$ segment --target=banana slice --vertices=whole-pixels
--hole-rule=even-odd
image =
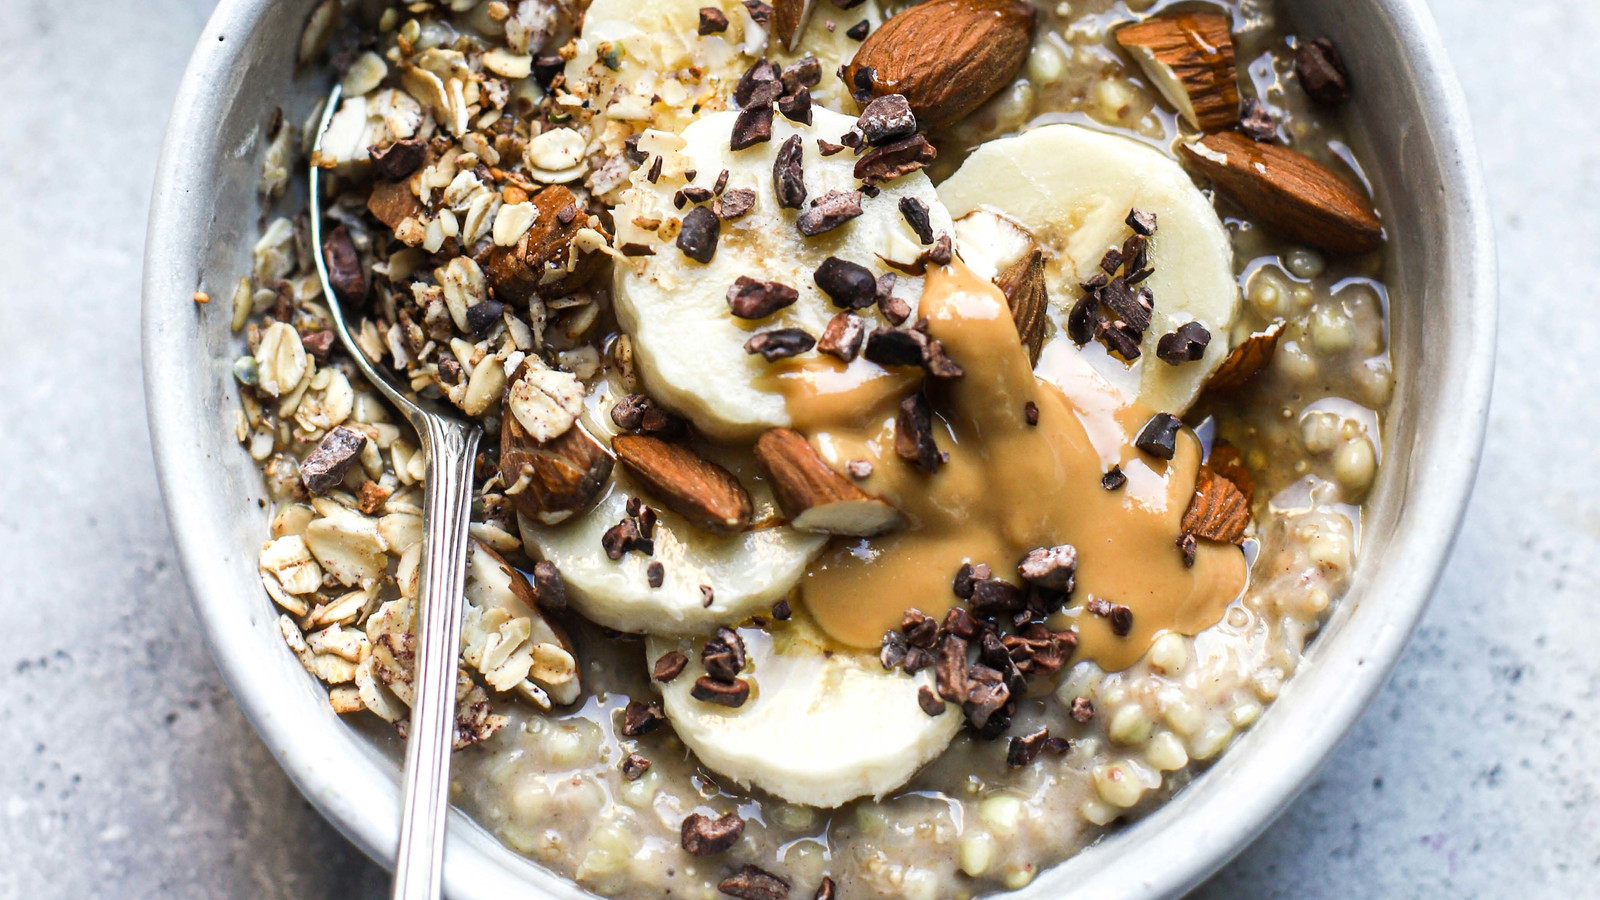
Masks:
[[[999,272],[1020,253],[1015,235],[1007,235],[1006,221],[1020,225],[1046,249],[1048,287],[1058,322],[1080,294],[1077,285],[1094,273],[1107,250],[1120,246],[1130,232],[1125,220],[1131,208],[1156,214],[1158,227],[1149,247],[1155,310],[1138,359],[1130,367],[1092,343],[1083,348],[1098,371],[1152,408],[1179,414],[1191,406],[1210,374],[1229,352],[1229,334],[1240,307],[1240,292],[1233,273],[1233,253],[1227,231],[1207,199],[1177,162],[1155,149],[1126,138],[1068,124],[1054,124],[980,146],[939,189],[939,196],[958,223],[957,236],[963,258],[981,274]],[[1155,357],[1159,338],[1190,321],[1199,321],[1212,336],[1202,359],[1174,366]],[[1061,330],[1044,358],[1072,346]]]
[[[657,184],[639,170],[616,215],[619,247],[635,241],[656,248],[656,254],[616,266],[614,295],[619,322],[632,337],[636,363],[651,394],[718,439],[750,443],[767,428],[792,424],[776,379],[764,378],[772,365],[742,348],[753,332],[775,328],[800,328],[817,338],[838,310],[814,282],[814,271],[830,256],[865,266],[876,276],[894,271],[882,259],[912,264],[925,248],[899,209],[900,200],[911,197],[927,205],[933,233],[953,233],[953,224],[926,175],[918,171],[885,184],[877,197],[863,198],[863,215],[819,236],[804,237],[796,227],[797,210],[780,208],[774,187],[774,158],[790,136],[800,136],[807,203],[831,190],[851,191],[861,187],[853,172],[855,156],[847,151],[823,158],[816,139],[835,142],[855,125],[855,118],[817,108],[812,126],[799,125],[777,115],[771,141],[733,152],[729,141],[737,113],[708,114],[678,136],[649,132],[639,148],[657,148],[666,161]],[[699,183],[709,185],[726,169],[729,189],[755,190],[754,208],[741,217],[721,223],[721,239],[709,265],[690,260],[668,239],[685,213],[672,202],[683,181],[672,174],[694,169]],[[725,295],[739,276],[782,283],[799,291],[799,301],[764,320],[749,321],[733,318]],[[915,308],[923,279],[898,274],[894,293]]]
[[[911,677],[900,671],[885,671],[875,655],[845,652],[830,647],[814,626],[798,615],[791,622],[775,624],[771,632],[755,628],[739,629],[749,660],[741,676],[751,684],[750,698],[736,710],[695,699],[691,694],[695,680],[705,673],[699,662],[702,641],[647,640],[648,666],[672,649],[686,654],[691,664],[669,683],[657,685],[663,695],[663,709],[677,734],[705,765],[747,787],[754,786],[795,804],[831,808],[863,796],[880,797],[908,781],[922,766],[944,751],[962,724],[960,709],[948,705],[940,715],[930,716],[919,707],[918,690],[934,682],[931,668]]]
[[[709,534],[655,503],[619,467],[606,494],[589,511],[557,526],[545,526],[519,515],[520,532],[528,554],[554,563],[566,581],[570,603],[589,620],[620,631],[679,635],[703,632],[715,626],[763,614],[792,589],[828,538],[783,526],[759,527],[727,538]],[[637,495],[658,512],[652,556],[630,551],[613,562],[602,549],[602,535],[625,518],[628,497]],[[707,450],[707,455],[737,474],[751,494],[757,522],[778,520],[780,513],[766,483],[744,474],[754,471],[753,463],[727,451]],[[663,566],[662,586],[651,588],[647,569],[653,561]],[[711,589],[709,606],[702,586]]]
[[[819,8],[811,15],[792,52],[756,22],[740,0],[597,0],[590,5],[565,73],[568,90],[605,117],[636,126],[681,131],[700,111],[725,109],[734,84],[757,59],[768,58],[782,67],[810,55],[821,62],[821,81],[811,90],[815,101],[828,108],[842,111],[851,100],[837,73],[861,45],[846,34],[848,27],[865,18],[875,28],[882,18],[875,0],[869,0],[846,13],[834,8]],[[704,35],[698,34],[701,8],[719,9],[729,22],[725,31]]]

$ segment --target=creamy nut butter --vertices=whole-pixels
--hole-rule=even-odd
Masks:
[[[928,318],[928,331],[966,371],[965,377],[926,385],[935,408],[937,441],[949,460],[933,474],[923,473],[894,454],[896,408],[921,377],[884,370],[861,358],[849,364],[825,357],[806,358],[775,373],[796,427],[810,436],[817,450],[840,472],[852,461],[868,460],[873,473],[859,483],[906,513],[909,527],[882,537],[835,543],[811,565],[801,585],[802,601],[827,635],[849,647],[875,647],[911,607],[937,618],[957,602],[950,581],[963,563],[988,563],[997,574],[1015,579],[1014,565],[1029,549],[1067,543],[1079,550],[1076,590],[1052,627],[1075,626],[1079,634],[1078,659],[1092,659],[1109,671],[1130,666],[1165,631],[1194,634],[1215,623],[1247,584],[1247,566],[1240,548],[1201,540],[1192,567],[1186,567],[1176,544],[1201,460],[1201,446],[1192,431],[1181,431],[1174,459],[1166,462],[1134,447],[1133,437],[1154,412],[1116,391],[1089,370],[1058,362],[1048,381],[1031,370],[1004,298],[999,290],[958,263],[929,270],[919,314]],[[1133,611],[1132,630],[1125,636],[1114,635],[1109,619],[1084,610],[1095,597]],[[1126,484],[1114,491],[1102,486],[1102,476],[1115,465],[1127,476]],[[1028,424],[1028,403],[1038,406],[1037,425]]]

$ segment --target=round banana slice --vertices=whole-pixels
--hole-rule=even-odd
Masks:
[[[729,148],[736,112],[721,112],[702,117],[679,136],[649,132],[639,148],[660,148],[666,174],[652,184],[643,168],[635,173],[616,215],[619,247],[635,241],[655,248],[655,254],[617,265],[614,294],[618,320],[632,337],[635,361],[648,391],[717,439],[749,443],[768,428],[792,424],[777,379],[765,378],[772,365],[742,346],[758,330],[799,327],[816,339],[839,310],[814,282],[814,271],[831,256],[866,267],[875,277],[896,271],[883,260],[912,265],[926,248],[898,207],[904,198],[926,205],[932,234],[953,233],[953,225],[929,179],[920,170],[886,183],[877,197],[862,197],[863,214],[829,231],[807,238],[797,229],[798,210],[781,208],[774,186],[774,161],[788,139],[799,136],[807,205],[831,191],[850,192],[862,185],[853,175],[855,156],[846,150],[824,158],[816,141],[836,142],[854,126],[856,119],[817,107],[810,127],[776,116],[771,140],[737,152]],[[708,265],[690,259],[669,240],[687,210],[678,210],[673,198],[684,182],[671,174],[695,170],[698,184],[709,185],[728,170],[727,190],[753,190],[756,198],[749,212],[720,224],[720,241]],[[800,293],[796,303],[756,322],[733,317],[727,292],[740,276],[783,283]],[[923,279],[898,274],[894,293],[915,308]]]
[[[1022,228],[1045,249],[1047,286],[1058,322],[1080,295],[1079,284],[1091,276],[1108,250],[1120,247],[1131,231],[1125,221],[1131,209],[1157,215],[1157,229],[1149,244],[1149,265],[1155,270],[1146,283],[1155,297],[1153,320],[1144,337],[1139,359],[1129,366],[1092,343],[1083,348],[1098,371],[1154,409],[1180,414],[1193,403],[1210,374],[1229,352],[1230,330],[1241,306],[1228,233],[1209,202],[1178,163],[1156,149],[1125,138],[1070,124],[1054,124],[980,146],[939,189],[939,197],[958,222],[957,237],[962,257],[981,274],[992,276],[1021,254],[1010,222]],[[1202,359],[1174,366],[1156,357],[1158,339],[1189,322],[1200,322],[1212,336]],[[1073,345],[1061,334],[1042,359]]]
[[[851,25],[865,18],[874,29],[882,18],[875,0],[869,0],[845,13],[830,5],[817,5],[791,51],[779,37],[756,23],[741,0],[596,0],[589,7],[565,74],[568,90],[603,116],[635,126],[680,130],[701,111],[723,109],[735,83],[756,60],[766,57],[781,67],[813,55],[820,61],[820,82],[811,89],[814,100],[825,107],[842,111],[851,100],[837,73],[854,55],[860,44],[845,33]],[[699,35],[702,8],[719,10],[728,22],[725,31]]]
[[[692,696],[695,680],[705,673],[699,661],[702,641],[647,639],[648,666],[670,650],[684,653],[691,662],[676,678],[657,686],[663,694],[663,709],[678,735],[706,766],[746,787],[756,787],[792,803],[830,809],[862,796],[880,797],[905,783],[925,764],[943,752],[962,725],[960,708],[949,705],[932,717],[919,706],[918,691],[935,683],[931,668],[910,677],[901,671],[886,671],[875,655],[842,651],[829,645],[814,627],[797,615],[791,622],[774,624],[771,632],[756,628],[739,629],[749,660],[740,677],[751,685],[750,697],[737,709],[703,701]]]
[[[739,475],[751,495],[758,527],[726,538],[703,531],[666,508],[651,504],[657,515],[651,556],[634,550],[613,561],[602,548],[602,535],[627,517],[627,500],[634,496],[651,501],[619,467],[605,495],[590,510],[559,525],[549,527],[519,516],[521,538],[529,555],[553,562],[565,579],[570,603],[589,620],[620,631],[679,635],[703,632],[713,627],[764,613],[796,585],[807,565],[826,543],[826,536],[804,533],[782,525],[759,527],[762,521],[777,521],[780,516],[771,493],[762,481],[744,475],[754,463],[739,464],[732,453],[711,451],[706,454]],[[662,565],[661,586],[651,588],[648,568],[654,561]]]

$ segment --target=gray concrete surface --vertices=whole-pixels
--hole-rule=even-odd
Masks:
[[[138,286],[145,206],[168,103],[209,4],[204,0],[0,0],[0,274],[0,658],[0,898],[358,898],[383,896],[384,877],[317,817],[278,770],[222,687],[192,620],[151,472],[138,373]],[[1434,0],[1477,118],[1500,236],[1506,312],[1488,452],[1467,524],[1432,610],[1393,681],[1316,782],[1266,835],[1197,895],[1204,898],[1584,898],[1600,893],[1600,589],[1588,565],[1600,556],[1600,483],[1591,460],[1600,383],[1600,322],[1592,296],[1600,275],[1600,120],[1594,116],[1594,48],[1600,47],[1600,5],[1566,0]]]

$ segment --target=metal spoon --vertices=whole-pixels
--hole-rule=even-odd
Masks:
[[[417,433],[426,460],[423,551],[414,621],[418,650],[405,762],[403,811],[392,891],[393,900],[435,900],[440,897],[456,692],[473,463],[482,432],[480,427],[428,400],[408,394],[387,371],[375,367],[354,341],[330,281],[322,249],[321,171],[313,164],[309,170],[310,234],[318,273],[339,340],[363,376],[402,412]],[[329,96],[313,149],[320,150],[322,137],[339,103],[341,89],[336,84]]]

